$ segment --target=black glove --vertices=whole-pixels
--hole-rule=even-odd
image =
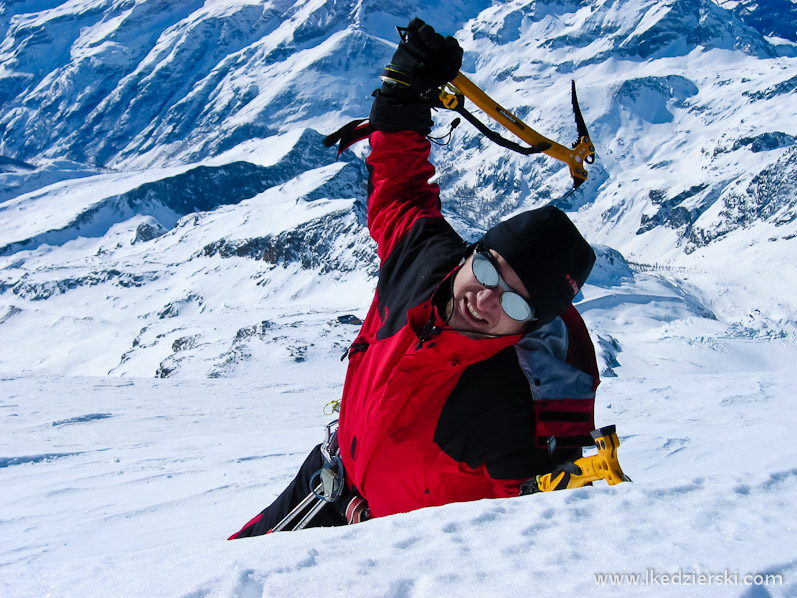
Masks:
[[[540,475],[530,479],[521,485],[520,490],[520,496],[524,495],[533,494],[541,491],[539,484],[541,480],[545,483],[542,489],[557,490],[567,489],[572,474],[577,476],[582,474],[581,468],[572,461],[568,461],[557,465],[550,474],[550,480],[545,482],[546,476]],[[547,488],[550,484],[557,484],[552,488]]]
[[[559,490],[567,488],[571,475],[582,475],[581,467],[570,461],[557,465],[551,473],[551,478],[552,482],[558,482],[554,490]],[[557,480],[561,473],[561,479]]]
[[[454,78],[461,67],[463,50],[452,36],[444,37],[420,19],[414,18],[405,29],[401,30],[402,40],[382,76],[383,84],[376,97],[370,116],[371,127],[376,130],[389,131],[414,130],[427,135],[432,125],[429,106],[436,100],[436,89]]]
[[[401,30],[402,40],[390,63],[385,69],[383,78],[386,82],[381,91],[390,95],[400,92],[412,91],[419,96],[431,89],[440,87],[454,78],[461,67],[463,52],[456,39],[450,36],[445,38],[419,18],[414,18],[405,29]]]

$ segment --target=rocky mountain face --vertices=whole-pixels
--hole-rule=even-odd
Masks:
[[[390,24],[406,21],[406,14],[423,12],[422,3],[349,0],[342,2],[237,2],[94,0],[89,2],[7,3],[4,8],[5,38],[0,48],[3,72],[0,154],[24,159],[56,156],[103,167],[148,166],[188,162],[221,152],[251,138],[263,138],[298,126],[335,121],[339,112],[363,114],[374,79],[375,66],[384,63],[393,52],[378,36],[394,37]],[[452,3],[453,15],[475,16],[479,3]],[[446,17],[446,26],[456,17]]]
[[[349,120],[368,115],[372,91],[397,39],[395,28],[415,14],[458,39],[465,50],[463,71],[496,100],[541,133],[567,146],[577,136],[570,103],[570,82],[573,78],[598,156],[587,183],[570,196],[571,179],[562,164],[545,156],[520,156],[495,145],[466,123],[454,130],[450,144],[433,149],[444,207],[455,226],[469,239],[515,211],[552,203],[566,210],[600,251],[603,273],[593,284],[608,293],[631,284],[673,288],[689,315],[740,321],[757,308],[756,325],[787,331],[793,308],[766,311],[777,292],[750,297],[750,304],[710,306],[704,297],[733,278],[701,264],[755,245],[758,253],[747,258],[773,267],[793,252],[797,215],[797,49],[793,1],[713,2],[706,0],[519,0],[514,2],[382,0],[171,2],[163,0],[10,0],[0,6],[0,331],[41,357],[0,356],[2,367],[144,375],[231,375],[256,343],[271,343],[288,311],[302,304],[327,334],[336,334],[339,311],[364,309],[377,265],[365,225],[366,143],[338,156],[320,140]],[[86,334],[62,356],[41,346],[66,330]],[[614,368],[621,341],[608,328],[599,336],[607,370]],[[79,356],[92,337],[108,346],[107,355],[81,367]],[[702,291],[665,278],[686,269],[710,282]],[[322,289],[328,280],[362,290],[363,298]],[[435,134],[446,134],[454,114],[437,112]],[[38,341],[27,332],[36,322],[45,330]],[[308,337],[292,353],[305,355],[313,341]],[[274,307],[270,317],[254,311],[265,303]],[[788,265],[778,275],[797,280]],[[638,277],[623,274],[631,263]]]
[[[719,5],[730,10],[741,20],[746,24],[754,28],[766,36],[783,38],[797,43],[797,4],[791,0],[717,0]]]

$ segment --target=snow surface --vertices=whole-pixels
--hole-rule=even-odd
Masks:
[[[346,527],[288,533],[229,542],[224,540],[279,493],[313,444],[320,440],[324,401],[336,398],[344,366],[327,360],[272,373],[267,379],[204,381],[54,377],[4,377],[0,383],[2,420],[0,472],[3,545],[0,549],[0,594],[7,596],[485,596],[535,593],[554,596],[595,595],[794,596],[797,571],[793,512],[797,487],[793,397],[795,376],[791,368],[712,374],[625,376],[604,381],[597,421],[617,424],[621,434],[620,459],[634,483],[507,499],[448,505]],[[604,573],[641,574],[759,574],[781,576],[767,586],[711,585],[687,588],[661,585],[611,587],[597,584],[593,575]],[[752,350],[765,360],[765,352],[782,349],[761,344]]]

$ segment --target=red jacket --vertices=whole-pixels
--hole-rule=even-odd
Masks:
[[[593,428],[594,393],[598,380],[594,349],[578,312],[572,306],[561,318],[521,341],[521,335],[491,339],[470,339],[446,327],[436,305],[466,253],[466,245],[441,215],[438,185],[428,183],[435,170],[428,160],[430,143],[415,132],[373,133],[371,139],[368,226],[379,247],[380,270],[376,294],[361,330],[349,353],[349,365],[342,398],[338,440],[349,483],[367,500],[375,517],[446,503],[518,495],[520,484],[534,475],[550,471],[556,463],[580,455],[580,446],[592,443],[588,435]],[[545,446],[553,434],[559,449],[551,455]]]

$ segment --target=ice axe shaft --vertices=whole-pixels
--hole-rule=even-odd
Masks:
[[[595,149],[590,139],[579,108],[574,83],[572,87],[573,108],[576,115],[579,139],[571,149],[547,138],[530,127],[519,118],[498,104],[476,85],[460,72],[449,84],[463,96],[469,99],[484,112],[519,138],[532,146],[545,148],[542,152],[567,164],[576,188],[587,180],[588,175],[585,165],[594,162]],[[455,96],[442,91],[441,100],[446,107],[454,109],[457,101]]]
[[[549,474],[538,476],[536,482],[538,491],[551,491],[555,490],[577,488],[598,480],[606,480],[609,485],[615,485],[625,481],[632,481],[623,472],[618,460],[617,451],[620,443],[616,433],[616,428],[612,425],[590,432],[598,450],[597,454],[575,460],[574,464],[581,470],[580,474],[564,472],[559,472],[556,476]]]

